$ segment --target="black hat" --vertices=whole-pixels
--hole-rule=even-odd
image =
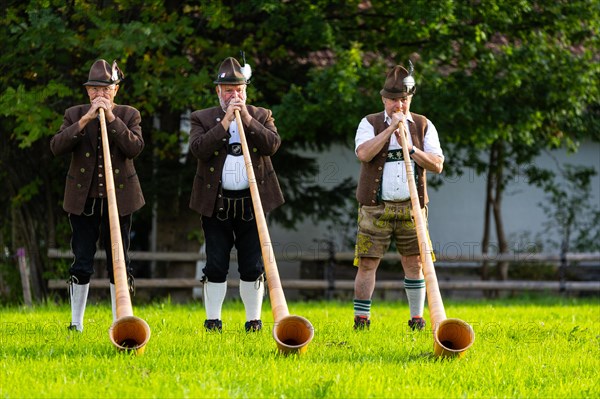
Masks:
[[[242,71],[242,68],[239,63],[236,59],[232,57],[227,57],[221,64],[218,71],[217,78],[213,83],[216,84],[229,84],[234,85],[247,84],[248,80],[247,79]]]
[[[402,66],[397,65],[388,73],[383,88],[379,93],[384,97],[392,99],[404,97],[414,94],[416,90],[414,79],[412,76],[412,68],[410,73]]]
[[[101,59],[94,62],[89,72],[88,81],[83,85],[90,86],[108,86],[120,83],[124,77],[122,72],[117,65],[116,61],[113,61],[112,68],[107,61]]]

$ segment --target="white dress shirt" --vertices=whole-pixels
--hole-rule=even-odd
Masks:
[[[381,196],[384,201],[402,201],[410,199],[410,194],[404,161],[385,162],[383,171]],[[429,153],[444,157],[439,140],[438,132],[432,122],[427,119],[427,124],[426,133],[424,138],[423,151]],[[374,127],[369,123],[365,117],[361,121],[357,129],[355,140],[355,153],[361,144],[375,137]],[[401,145],[398,142],[395,134],[391,134],[388,150],[394,150],[401,149]],[[409,132],[409,123],[415,123],[410,112],[405,119],[405,127],[407,132]],[[389,125],[392,118],[388,116],[387,112],[384,112],[385,121]],[[412,145],[412,138],[410,134],[407,135],[407,142]],[[411,160],[413,167],[414,171],[414,161]]]

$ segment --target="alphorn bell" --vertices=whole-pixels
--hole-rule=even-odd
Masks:
[[[411,160],[407,145],[406,131],[404,123],[400,121],[399,127],[402,150],[406,169],[412,208],[412,213],[415,224],[420,250],[420,254],[425,280],[428,303],[434,339],[434,355],[440,357],[462,357],[467,349],[473,344],[475,338],[473,328],[467,323],[457,318],[447,318],[439,289],[438,283],[432,257],[433,252],[426,225],[421,209]]]
[[[308,320],[300,316],[290,315],[282,287],[271,241],[265,217],[246,139],[240,112],[235,109],[235,115],[241,142],[243,155],[247,173],[255,217],[258,231],[269,294],[274,320],[273,335],[280,353],[287,354],[301,354],[306,352],[307,347],[314,335],[314,328]]]
[[[126,266],[119,219],[110,151],[104,109],[100,108],[99,112],[101,129],[101,138],[104,157],[104,164],[108,206],[108,210],[112,251],[113,270],[115,283],[116,313],[116,318],[109,330],[109,335],[112,343],[120,350],[135,351],[136,355],[142,355],[151,334],[148,324],[143,320],[133,315],[132,305],[128,287]]]

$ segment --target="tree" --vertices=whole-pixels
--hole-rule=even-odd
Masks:
[[[502,223],[501,206],[502,197],[509,181],[519,175],[541,175],[533,162],[542,150],[565,147],[574,152],[582,139],[600,140],[597,103],[600,97],[598,86],[600,75],[598,36],[598,16],[600,11],[594,1],[565,1],[509,4],[490,2],[491,7],[475,7],[470,10],[470,16],[457,27],[456,39],[450,41],[452,51],[446,55],[448,72],[438,78],[435,98],[431,98],[435,111],[448,116],[442,119],[443,130],[451,132],[453,144],[466,150],[463,164],[472,165],[481,171],[487,170],[488,181],[485,220],[482,250],[486,253],[489,244],[492,214],[495,223],[500,253],[509,250]],[[486,161],[478,158],[481,149],[488,150],[489,157]],[[507,278],[507,263],[499,268],[501,278]],[[457,92],[461,95],[460,101],[455,101]],[[522,170],[523,165],[531,165],[526,171]]]
[[[266,23],[267,18],[272,17],[271,26],[281,26],[281,35],[301,26],[291,27],[278,11],[280,4],[274,1],[258,1],[241,4],[218,2],[131,2],[127,1],[73,2],[46,1],[41,8],[38,1],[11,3],[3,12],[0,33],[5,50],[0,57],[2,72],[0,79],[0,124],[2,128],[2,176],[8,187],[1,196],[4,207],[2,245],[13,252],[20,245],[27,247],[32,267],[34,294],[38,299],[44,296],[44,280],[49,274],[64,275],[65,270],[52,270],[45,256],[47,248],[69,241],[69,230],[60,208],[63,175],[68,159],[54,159],[49,152],[48,140],[59,128],[63,111],[69,106],[87,101],[81,86],[91,62],[97,58],[116,59],[128,75],[117,100],[136,106],[142,113],[146,149],[136,163],[146,196],[154,206],[146,207],[139,214],[142,224],[148,225],[155,209],[163,210],[160,216],[184,218],[194,173],[193,161],[181,154],[188,137],[180,129],[183,115],[191,109],[215,105],[212,80],[214,72],[223,58],[246,48],[249,61],[262,68],[249,92],[254,103],[260,105],[276,104],[278,94],[297,70],[281,67],[287,65],[289,54],[281,44],[269,41],[270,30],[253,28]],[[302,217],[302,212],[313,212],[315,204],[323,200],[315,194],[304,202],[307,206],[280,218],[289,227]],[[307,38],[297,32],[294,37],[300,41],[299,48],[305,47]],[[11,263],[2,261],[3,271],[11,269]],[[317,14],[300,13],[318,22]],[[336,206],[331,202],[325,202],[319,209]],[[328,190],[337,198],[344,191]],[[320,189],[320,195],[328,195],[328,191]],[[290,9],[286,12],[291,16],[295,11]],[[341,189],[349,190],[347,182]],[[262,65],[254,60],[264,60]]]
[[[600,209],[592,199],[591,184],[591,178],[599,173],[591,167],[579,167],[567,164],[560,167],[560,180],[553,176],[549,179],[545,178],[541,179],[541,183],[547,193],[547,201],[539,204],[549,218],[545,226],[548,232],[558,232],[557,237],[549,235],[546,242],[556,248],[561,248],[561,254],[565,254],[571,250],[581,252],[595,252],[600,250]]]
[[[314,182],[315,159],[295,153],[297,149],[320,151],[334,144],[350,145],[361,117],[381,109],[379,91],[387,68],[411,59],[415,65],[418,90],[412,108],[432,119],[442,134],[446,158],[446,173],[460,174],[465,166],[489,175],[488,215],[493,215],[501,252],[507,251],[502,226],[501,201],[507,184],[515,173],[535,174],[532,160],[543,149],[564,146],[574,151],[582,139],[599,140],[599,13],[595,0],[510,2],[495,0],[473,1],[381,1],[271,0],[178,2],[107,0],[93,2],[48,0],[10,3],[1,12],[0,31],[4,51],[0,54],[0,122],[3,144],[0,153],[0,174],[7,187],[0,195],[3,212],[0,244],[13,254],[17,247],[26,246],[33,270],[35,297],[44,296],[44,279],[50,274],[65,275],[45,258],[46,249],[68,241],[69,230],[60,207],[67,159],[55,159],[49,154],[48,141],[60,126],[62,113],[69,106],[87,101],[81,87],[95,58],[117,59],[127,75],[118,99],[141,110],[146,148],[136,163],[149,205],[140,212],[135,223],[146,227],[142,237],[146,239],[154,212],[160,224],[167,215],[190,220],[186,210],[194,172],[193,160],[181,153],[188,139],[180,127],[188,110],[215,105],[212,79],[220,61],[243,50],[256,73],[248,92],[253,103],[272,108],[284,144],[273,160],[289,203],[270,216],[291,229],[300,220],[330,215],[333,220],[345,217],[341,204],[353,205],[354,181],[344,181],[329,190]],[[490,240],[491,216],[485,218],[483,249]],[[1,262],[4,270],[11,268],[9,260]]]
[[[357,116],[375,102],[366,89],[379,87],[376,76],[382,76],[383,68],[411,58],[416,65],[418,92],[413,101],[413,109],[421,110],[434,121],[442,135],[448,160],[445,173],[460,175],[465,167],[471,167],[487,176],[486,202],[481,250],[485,253],[489,251],[493,219],[500,254],[510,250],[504,231],[502,209],[503,196],[508,184],[518,176],[530,178],[533,183],[543,186],[538,177],[543,175],[535,165],[535,158],[542,150],[563,147],[575,152],[581,140],[600,140],[599,108],[600,54],[599,46],[600,10],[595,1],[534,2],[471,1],[451,2],[403,2],[401,8],[393,2],[354,3],[355,8],[336,7],[329,20],[337,19],[332,31],[340,34],[335,41],[342,49],[336,50],[337,62],[327,68],[316,68],[307,76],[312,79],[303,89],[294,87],[281,104],[289,110],[285,119],[299,126],[310,126],[315,138],[334,141],[347,139],[353,127],[343,121],[334,125],[340,129],[324,129],[339,109],[355,109]],[[336,94],[343,93],[348,81],[355,89],[354,101],[351,106]],[[499,268],[501,278],[507,278],[508,264],[504,263]],[[486,265],[483,278],[487,278]]]

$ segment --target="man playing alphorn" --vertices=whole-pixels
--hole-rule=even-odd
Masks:
[[[52,137],[50,144],[51,150],[55,156],[71,154],[71,160],[66,179],[63,207],[68,214],[72,232],[71,246],[74,256],[74,261],[69,270],[70,276],[71,323],[69,329],[83,332],[83,321],[91,277],[94,272],[94,257],[98,240],[103,240],[106,255],[114,321],[116,317],[116,305],[108,206],[103,157],[110,154],[103,154],[100,130],[99,109],[104,108],[110,147],[122,241],[128,273],[131,280],[130,260],[128,254],[132,214],[143,206],[145,202],[133,160],[143,151],[144,145],[140,123],[141,117],[137,109],[126,105],[117,105],[114,100],[124,75],[114,61],[112,65],[102,59],[93,63],[85,86],[91,104],[79,105],[66,109],[61,129]]]
[[[398,135],[403,134],[399,127],[402,123],[408,135],[407,144],[415,172],[421,209],[426,219],[427,211],[426,171],[442,173],[444,158],[436,128],[427,118],[409,111],[412,98],[416,88],[412,74],[412,63],[410,74],[403,66],[395,66],[387,75],[383,88],[380,92],[384,111],[364,117],[358,127],[355,139],[355,152],[362,165],[356,195],[359,203],[358,228],[355,251],[355,261],[358,267],[355,283],[354,310],[354,329],[364,329],[370,327],[370,312],[378,265],[393,239],[400,254],[405,276],[404,282],[410,310],[409,328],[421,330],[426,326],[423,314],[426,291],[415,224],[411,215],[411,203],[405,164]]]
[[[239,111],[248,145],[262,205],[265,214],[281,205],[284,200],[270,157],[278,150],[281,142],[270,110],[246,104],[246,86],[250,77],[249,64],[242,68],[236,59],[229,57],[221,63],[215,82],[219,106],[193,112],[191,116],[190,150],[197,159],[197,166],[190,203],[190,208],[200,213],[205,239],[207,260],[203,272],[204,289],[203,296],[206,313],[205,327],[207,331],[222,331],[221,308],[226,295],[230,253],[234,245],[237,249],[240,278],[239,294],[246,309],[245,331],[249,332],[258,331],[262,329],[261,312],[264,289],[263,266],[260,242],[238,128],[234,111]]]

